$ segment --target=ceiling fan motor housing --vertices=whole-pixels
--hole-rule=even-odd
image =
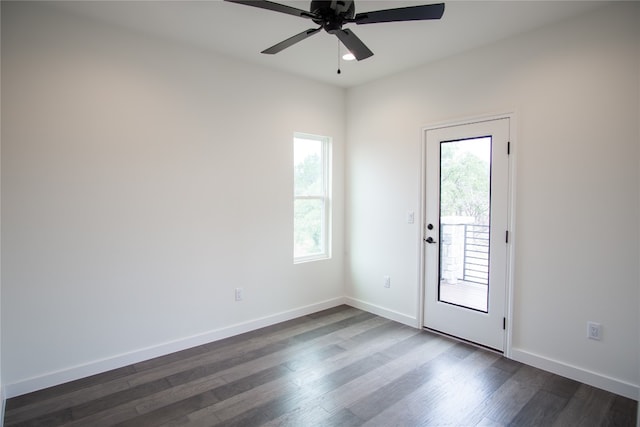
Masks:
[[[316,24],[321,25],[323,29],[330,33],[341,29],[345,19],[352,19],[355,15],[355,5],[353,0],[311,0],[310,12],[320,17],[320,19],[312,19]]]

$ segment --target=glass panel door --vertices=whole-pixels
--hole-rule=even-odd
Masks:
[[[430,129],[425,130],[424,203],[425,220],[424,227],[424,327],[477,343],[500,351],[504,349],[508,253],[505,236],[508,229],[509,157],[508,152],[509,118],[497,119]]]

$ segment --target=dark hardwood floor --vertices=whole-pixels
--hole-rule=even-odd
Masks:
[[[262,329],[11,399],[6,404],[5,426],[226,426],[477,426],[635,426],[637,402],[620,396],[506,359],[494,353],[402,325],[347,306],[341,306]]]

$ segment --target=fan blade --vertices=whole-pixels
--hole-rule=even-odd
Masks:
[[[310,19],[319,18],[318,16],[314,14],[304,10],[264,0],[226,0],[224,1],[240,4],[251,6],[264,9],[278,12]]]
[[[309,29],[291,37],[261,52],[261,53],[266,54],[275,54],[303,40],[320,31],[322,27],[314,29]]]
[[[331,32],[335,34],[348,50],[355,56],[358,61],[365,59],[373,55],[373,53],[353,32],[348,29],[342,29]]]
[[[355,18],[349,21],[358,24],[364,24],[401,21],[426,20],[440,19],[444,12],[445,6],[443,2],[438,4],[434,4],[408,7],[382,10],[367,12],[356,14]]]

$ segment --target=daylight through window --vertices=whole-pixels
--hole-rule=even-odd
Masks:
[[[294,262],[302,262],[330,258],[330,193],[330,138],[326,137],[295,133],[294,138]]]

